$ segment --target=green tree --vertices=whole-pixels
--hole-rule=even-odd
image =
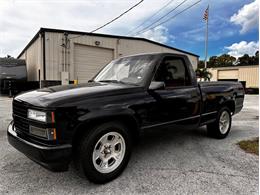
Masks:
[[[246,66],[244,65],[250,65],[252,63],[252,59],[251,58],[248,54],[244,54],[244,55],[238,58],[238,64],[244,66],[242,65]]]
[[[198,67],[199,68],[204,68],[205,66],[205,62],[201,60],[199,60]]]
[[[219,56],[216,61],[216,67],[231,66],[235,63],[236,59],[236,58],[228,54],[224,54],[220,56]]]
[[[249,56],[248,54],[244,54],[244,55],[238,58],[238,65],[244,66],[253,65],[259,65],[259,51],[256,51],[254,56]]]
[[[235,65],[233,64],[236,62],[236,58],[228,54],[224,54],[220,56],[212,56],[210,57],[208,62],[207,63],[207,67],[223,67]],[[199,65],[198,67],[200,68]]]
[[[237,59],[234,57],[228,54],[224,54],[220,56],[212,56],[210,57],[208,62],[207,63],[207,68],[218,67],[224,67],[240,65],[240,66],[255,65],[259,65],[259,51],[256,51],[254,56],[250,56],[247,54],[245,54]],[[203,61],[199,61],[198,68],[204,68],[204,63]]]
[[[209,67],[216,67],[218,63],[218,56],[211,56],[209,59],[208,64],[207,62],[208,66]]]
[[[196,77],[200,79],[200,81],[204,80],[205,81],[210,81],[210,80],[212,76],[212,74],[205,68],[197,68],[195,72],[196,73]]]
[[[252,56],[252,65],[259,65],[259,51],[256,51],[255,56]]]

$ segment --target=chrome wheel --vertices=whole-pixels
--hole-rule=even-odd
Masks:
[[[109,132],[101,137],[96,144],[94,148],[92,158],[95,169],[101,173],[109,173],[115,170],[121,163],[125,155],[126,147],[124,138],[118,133],[116,132]]]
[[[227,133],[228,130],[230,125],[230,116],[229,114],[225,109],[221,114],[220,116],[219,123],[220,132],[223,134]]]

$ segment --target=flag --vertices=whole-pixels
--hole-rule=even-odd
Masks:
[[[209,12],[209,6],[208,6],[204,13],[203,19],[206,20],[208,20]]]

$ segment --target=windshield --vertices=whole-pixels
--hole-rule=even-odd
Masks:
[[[122,58],[113,61],[108,64],[94,79],[94,81],[99,82],[116,82],[135,85],[139,85],[143,84],[150,68],[152,64],[154,56],[149,55],[145,55],[141,56],[137,56]]]

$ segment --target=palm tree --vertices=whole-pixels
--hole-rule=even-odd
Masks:
[[[210,80],[212,76],[212,74],[205,68],[203,68],[199,69],[199,68],[194,72],[196,73],[196,77],[200,79],[201,82],[203,78],[204,81],[210,81]]]

